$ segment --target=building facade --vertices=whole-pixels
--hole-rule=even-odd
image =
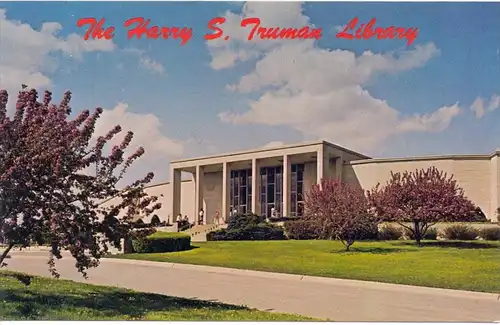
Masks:
[[[364,155],[324,141],[318,141],[280,147],[258,149],[207,157],[202,157],[172,161],[170,167],[170,182],[151,186],[147,190],[150,195],[161,196],[162,208],[158,213],[161,219],[171,218],[179,214],[186,215],[193,221],[199,210],[204,208],[206,223],[213,223],[217,210],[224,219],[233,211],[243,213],[252,212],[257,214],[270,216],[272,211],[279,216],[301,216],[304,208],[304,198],[306,191],[323,178],[335,178],[369,190],[378,183],[385,183],[389,178],[391,172],[412,171],[433,166],[453,175],[469,199],[479,206],[489,219],[496,219],[496,211],[500,203],[500,151],[487,155],[466,155],[396,158],[381,158],[373,159]]]

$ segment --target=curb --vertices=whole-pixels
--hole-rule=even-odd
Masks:
[[[111,258],[105,258],[106,263],[128,264],[144,266],[150,266],[166,268],[172,268],[184,270],[202,271],[210,273],[224,274],[240,276],[258,277],[262,278],[317,283],[328,285],[339,285],[353,287],[353,289],[357,289],[361,287],[371,287],[375,289],[391,291],[404,291],[411,290],[415,293],[427,293],[431,292],[456,297],[466,295],[470,297],[474,296],[475,299],[488,300],[498,300],[498,294],[460,290],[426,287],[398,284],[369,281],[333,278],[304,275],[280,273],[231,268],[179,263],[161,262]]]

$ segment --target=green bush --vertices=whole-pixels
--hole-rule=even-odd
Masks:
[[[459,224],[457,225],[449,226],[443,230],[443,237],[448,240],[475,240],[478,235],[478,234],[477,230],[468,226]]]
[[[500,240],[500,227],[493,227],[491,228],[484,228],[479,231],[479,236],[485,240]]]
[[[358,230],[359,232],[358,239],[356,240],[377,240],[378,238],[378,224],[375,222],[366,222],[362,228]]]
[[[426,232],[422,237],[421,239],[428,240],[436,240],[438,234],[436,229],[434,228],[428,228]],[[415,240],[415,237],[413,232],[406,228],[404,230],[404,237],[411,240]]]
[[[264,224],[258,224],[260,225],[249,226],[242,229],[222,229],[208,233],[207,236],[207,241],[222,241],[245,240],[283,240],[287,239],[285,235],[282,227],[272,225]]]
[[[489,222],[489,221],[484,213],[481,209],[482,208],[477,207],[474,215],[470,221],[471,222],[482,222],[486,223]]]
[[[240,214],[234,215],[229,217],[227,221],[227,229],[230,230],[237,229],[241,229],[252,226],[256,226],[260,224],[265,223],[265,217],[249,213],[251,214]]]
[[[288,221],[284,223],[284,228],[286,232],[287,238],[297,240],[302,240],[319,239],[320,235],[318,227],[310,221],[298,220],[295,221]]]
[[[391,225],[383,225],[378,232],[378,239],[381,240],[399,240],[403,236],[403,232],[400,227],[396,227]]]
[[[150,235],[142,237],[134,237],[132,240],[132,245],[135,253],[151,253],[172,252],[189,250],[191,247],[191,239],[190,235],[182,233],[172,232],[156,232]]]
[[[150,223],[151,226],[159,226],[161,223],[160,218],[156,214],[152,216]]]

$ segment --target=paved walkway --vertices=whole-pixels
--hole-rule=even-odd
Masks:
[[[464,321],[487,322],[500,320],[500,301],[495,294],[482,293],[408,286],[370,282],[291,275],[213,267],[143,261],[104,259],[99,267],[90,271],[88,281],[84,280],[75,270],[73,259],[66,257],[56,264],[63,278],[84,282],[124,287],[140,291],[207,300],[214,300],[266,310],[300,314],[339,321]],[[20,253],[14,252],[8,262],[10,269],[38,275],[48,275],[45,252]]]

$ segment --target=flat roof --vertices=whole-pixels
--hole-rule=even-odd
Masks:
[[[187,162],[195,160],[210,159],[218,158],[227,156],[231,156],[247,154],[269,151],[279,150],[293,148],[309,146],[318,145],[322,144],[336,149],[344,151],[348,153],[356,155],[363,159],[370,159],[372,158],[362,154],[340,146],[331,143],[323,140],[313,141],[273,147],[261,147],[247,150],[231,152],[213,155],[196,157],[174,160],[171,161],[171,163],[176,163]]]
[[[401,162],[416,161],[439,160],[477,160],[490,159],[495,156],[500,155],[500,150],[497,149],[490,154],[473,154],[451,155],[438,155],[416,156],[405,157],[381,158],[375,158],[359,160],[351,161],[346,164],[355,165],[373,163],[380,163]]]

